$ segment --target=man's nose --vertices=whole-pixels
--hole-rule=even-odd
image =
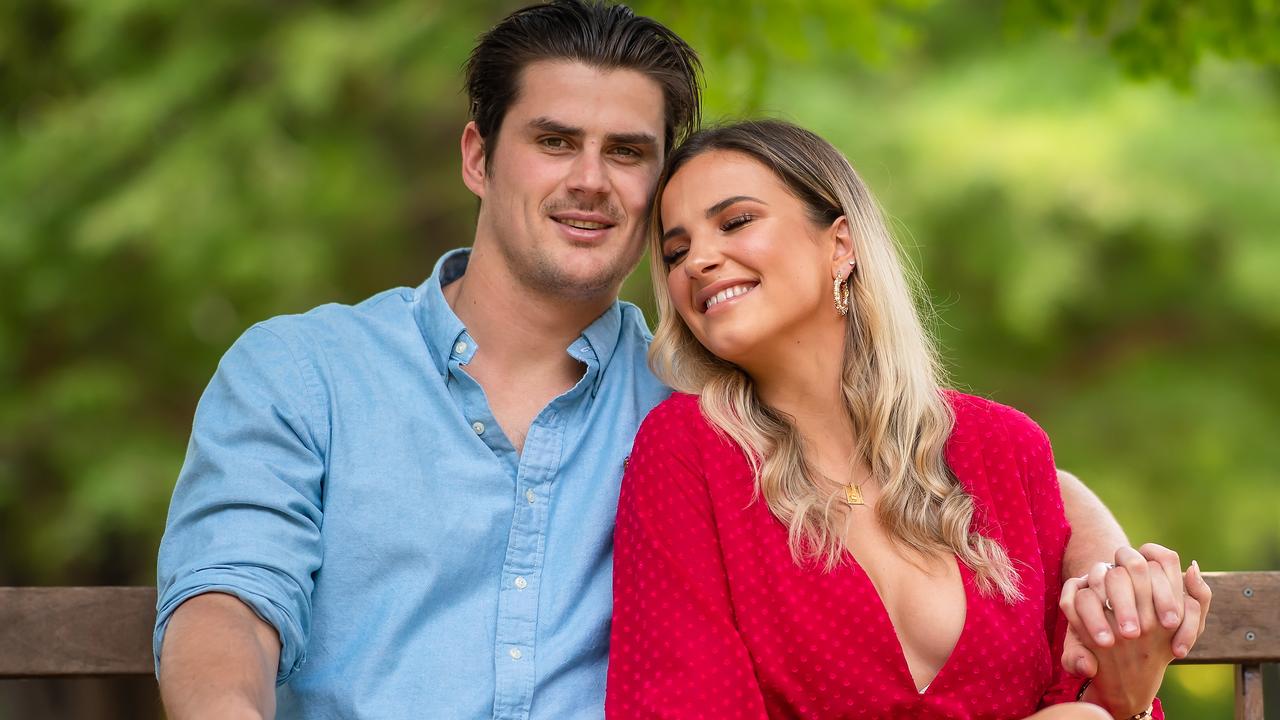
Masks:
[[[599,194],[607,192],[610,188],[610,181],[604,159],[596,152],[587,149],[575,158],[566,181],[569,191],[586,194]]]

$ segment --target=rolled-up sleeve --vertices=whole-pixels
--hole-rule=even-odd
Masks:
[[[153,642],[157,673],[165,629],[174,610],[188,598],[212,591],[236,596],[278,631],[282,647],[276,683],[283,684],[304,661],[310,625],[313,578],[321,564],[322,488],[328,432],[327,407],[313,360],[301,355],[288,332],[261,323],[247,331],[226,353],[197,407],[187,455],[175,489],[158,558],[158,606]]]

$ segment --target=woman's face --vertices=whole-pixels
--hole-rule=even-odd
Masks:
[[[805,207],[767,167],[743,153],[718,150],[702,154],[684,164],[668,182],[660,201],[662,229],[661,250],[666,265],[669,296],[673,306],[698,340],[717,356],[748,369],[797,351],[814,351],[805,345],[840,337],[843,325],[832,303],[832,280],[842,258],[836,228],[845,228],[843,218],[829,227],[819,227],[809,217]]]

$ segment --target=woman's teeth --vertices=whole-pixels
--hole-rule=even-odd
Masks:
[[[743,284],[731,287],[721,291],[707,300],[704,311],[708,311],[713,306],[728,299],[739,296],[751,291],[756,286]]]

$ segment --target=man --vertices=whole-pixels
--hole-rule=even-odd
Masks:
[[[638,309],[617,301],[619,286],[641,256],[646,213],[665,152],[698,123],[698,60],[672,31],[625,8],[564,0],[515,12],[482,38],[466,68],[472,118],[461,135],[463,181],[481,200],[472,249],[444,255],[424,285],[387,291],[355,306],[323,306],[304,315],[274,318],[249,329],[228,351],[200,403],[159,556],[159,605],[154,644],[162,696],[170,717],[413,717],[576,718],[602,715],[611,603],[611,536],[620,475],[638,423],[668,393],[646,369],[648,334]],[[1071,548],[1073,570],[1125,543],[1118,527],[1087,489],[1067,480],[1068,511],[1094,545]]]

